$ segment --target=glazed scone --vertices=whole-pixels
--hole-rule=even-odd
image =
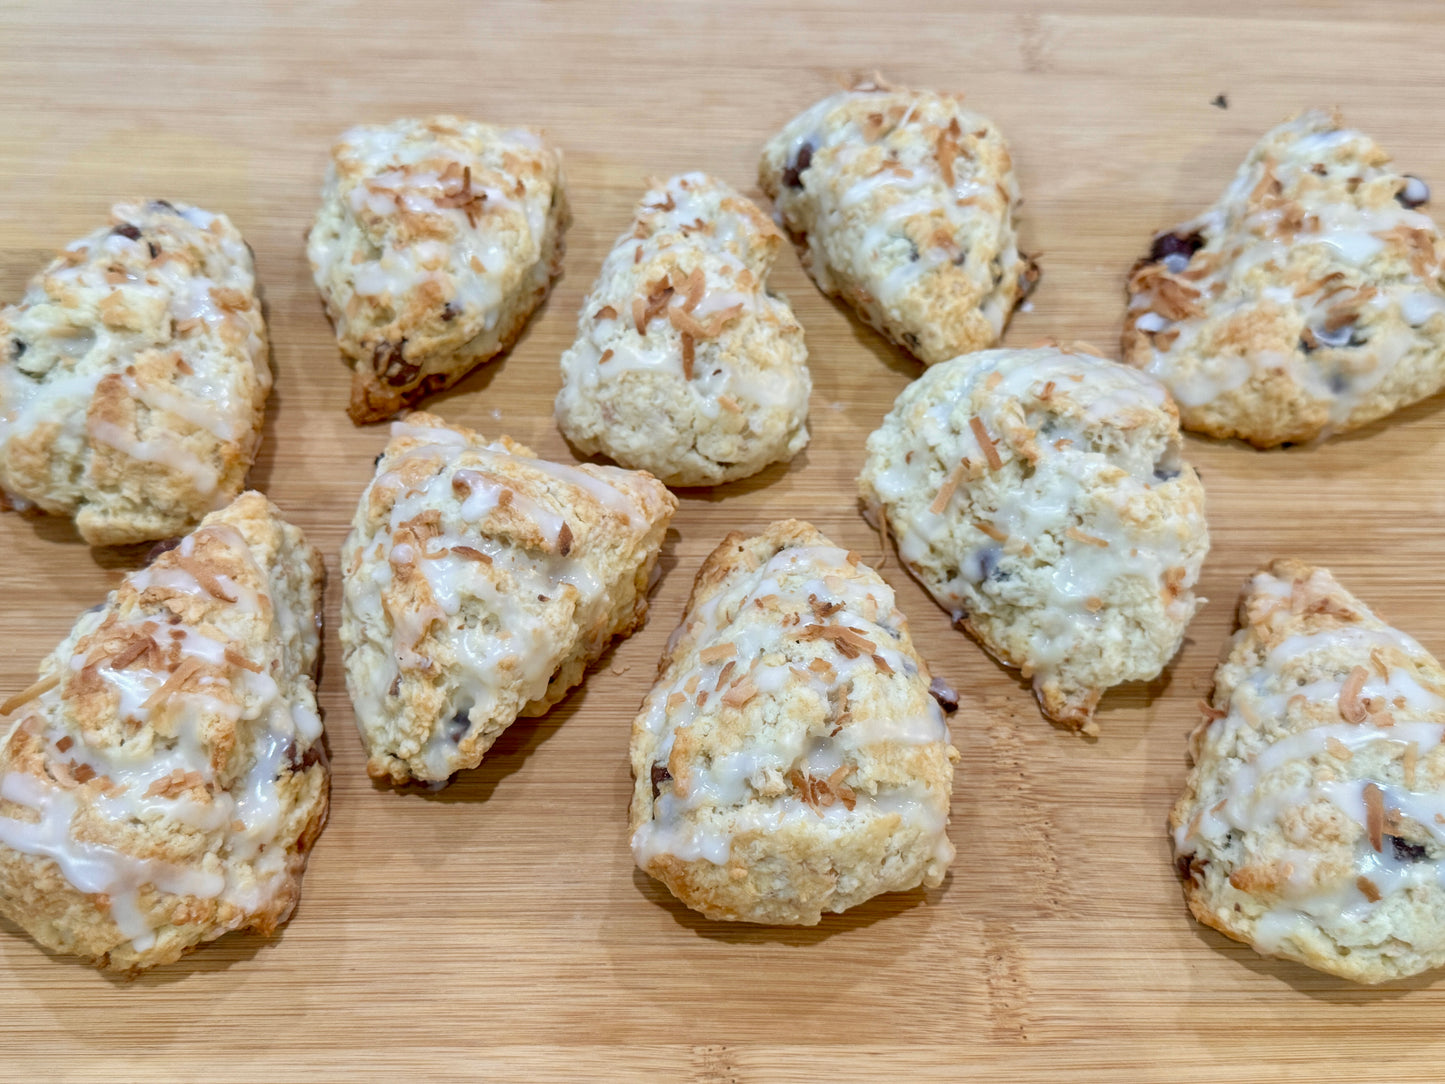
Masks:
[[[1417,641],[1388,625],[1322,568],[1279,559],[1245,583],[1235,633],[1215,674],[1212,702],[1190,740],[1193,767],[1169,823],[1190,909],[1197,919],[1266,954],[1283,957],[1357,982],[1372,983],[1409,976],[1445,963],[1445,670]]]
[[[1192,592],[1209,545],[1202,486],[1193,468],[1184,461],[1176,412],[1163,388],[1150,377],[1075,346],[978,352],[932,368],[904,390],[878,430],[867,441],[867,460],[857,483],[866,515],[895,534],[900,558],[940,604],[994,656],[1030,678],[1043,712],[1053,720],[1095,735],[1094,711],[1102,692],[1118,683],[1155,678],[1177,651],[1187,625],[1201,602]]]
[[[785,300],[768,292],[766,279],[784,241],[779,231],[756,206],[727,185],[704,174],[690,173],[653,186],[639,204],[632,229],[617,240],[580,312],[576,342],[562,357],[563,386],[555,402],[560,431],[586,454],[601,452],[626,467],[645,469],[671,486],[713,485],[752,475],[771,463],[789,460],[808,443],[806,420],[811,383],[802,329]]]
[[[329,779],[313,678],[318,654],[323,563],[320,556],[262,495],[250,491],[204,519],[199,528],[124,580],[101,607],[86,613],[40,667],[40,680],[0,706],[0,912],[51,951],[79,955],[104,970],[134,971],[169,962],[228,931],[250,929],[268,936],[289,918],[299,898],[308,853],[326,821]]]
[[[930,365],[996,344],[1016,304],[1029,292],[1038,276],[1035,264],[1018,251],[1013,219],[1020,199],[1006,142],[989,120],[962,107],[960,96],[904,89],[869,80],[819,102],[789,122],[765,147],[759,166],[759,181],[797,245],[802,263],[823,293],[845,299],[864,321]]]
[[[256,452],[272,375],[250,249],[228,219],[185,204],[151,200],[115,204],[109,225],[70,245],[30,283],[20,302],[0,310],[0,484],[13,505],[73,517],[81,536],[92,545],[112,545],[175,537],[239,495]]]
[[[527,448],[505,437],[493,441],[422,412],[393,424],[391,438],[359,503],[342,555],[344,583],[341,632],[346,680],[372,777],[442,782],[459,770],[476,767],[500,734],[520,716],[542,715],[567,694],[614,638],[630,634],[645,618],[649,583],[677,500],[649,474],[593,465],[569,466],[539,459]]]
[[[354,368],[349,414],[356,423],[384,420],[424,396],[453,385],[477,365],[510,348],[560,272],[568,217],[560,155],[534,128],[501,128],[448,115],[354,127],[333,147],[320,208],[307,239],[308,259],[340,346]]]
[[[1423,181],[1395,171],[1387,154],[1365,134],[1344,127],[1338,114],[1311,111],[1274,129],[1254,148],[1220,201],[1202,216],[1160,235],[1130,276],[1123,339],[1123,359],[1163,380],[1178,404],[1184,428],[1268,447],[1358,428],[1437,391],[1445,382],[1445,291],[1437,226],[1419,207],[1429,198]]]
[[[659,675],[632,727],[631,845],[638,867],[664,883],[684,904],[714,919],[797,925],[815,925],[825,912],[840,912],[878,894],[940,885],[955,854],[947,835],[955,752],[926,667],[914,648],[890,587],[855,554],[836,547],[807,522],[783,520],[753,538],[734,531],[709,555],[698,572],[688,607],[660,662]]]

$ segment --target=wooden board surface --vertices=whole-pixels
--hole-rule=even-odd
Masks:
[[[1186,771],[1184,746],[1246,572],[1274,554],[1317,560],[1437,653],[1445,651],[1445,588],[1440,578],[1442,398],[1327,445],[1261,454],[1235,444],[1188,441],[1207,488],[1214,544],[1201,585],[1209,598],[1176,662],[1159,679],[1107,695],[1097,743],[1050,728],[1019,681],[989,661],[891,561],[885,569],[924,653],[964,694],[952,731],[962,752],[951,831],[959,857],[941,889],[882,898],[807,930],[709,924],[634,870],[626,842],[627,731],[701,558],[726,531],[802,513],[841,543],[873,552],[852,497],[864,439],[919,367],[818,294],[788,252],[774,276],[806,327],[814,381],[811,446],[788,467],[683,500],[649,621],[547,718],[514,725],[480,767],[437,795],[377,787],[366,778],[340,671],[337,550],[385,432],[353,429],[343,412],[348,380],[309,278],[302,245],[332,138],[351,123],[435,110],[544,125],[565,151],[573,213],[564,278],[512,354],[429,404],[443,416],[569,458],[549,412],[579,303],[648,175],[703,168],[753,191],[757,153],[769,133],[852,71],[878,69],[900,82],[961,90],[1008,135],[1025,197],[1023,247],[1043,253],[1044,282],[1005,342],[1079,337],[1116,351],[1125,273],[1152,233],[1213,201],[1262,130],[1301,106],[1338,104],[1412,172],[1445,186],[1445,9],[1426,4],[1220,0],[1207,4],[808,3],[341,2],[33,3],[0,8],[0,298],[13,299],[53,249],[95,227],[116,197],[173,196],[229,213],[255,247],[279,379],[253,478],[329,556],[322,706],[334,756],[333,808],[292,923],[275,939],[232,936],[130,983],[42,953],[8,924],[0,930],[0,1075],[7,1079],[627,1079],[745,1082],[791,1079],[1206,1080],[1440,1079],[1445,986],[1432,977],[1367,990],[1253,953],[1191,922],[1172,871],[1163,820]],[[88,549],[66,523],[0,516],[0,690],[26,686],[41,658],[139,557]]]

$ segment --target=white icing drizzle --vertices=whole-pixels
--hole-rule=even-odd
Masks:
[[[903,624],[891,589],[871,575],[863,575],[848,551],[826,545],[782,549],[756,571],[734,575],[720,591],[688,615],[673,637],[687,634],[694,640],[686,668],[674,666],[657,681],[637,723],[658,738],[653,762],[667,765],[678,734],[726,709],[726,697],[742,682],[751,682],[760,697],[795,697],[826,705],[845,700],[857,676],[890,671],[896,681],[921,681],[915,662],[898,648],[890,632]],[[782,718],[774,723],[759,717],[744,746],[729,754],[689,759],[674,786],[659,793],[652,817],[632,835],[633,854],[642,868],[660,855],[725,864],[737,835],[759,829],[771,832],[792,821],[820,821],[830,833],[845,834],[876,818],[893,816],[932,843],[936,859],[946,864],[954,855],[946,834],[949,795],[932,792],[923,783],[851,794],[855,803],[810,804],[783,784],[791,773],[827,780],[866,749],[893,744],[909,746],[946,745],[949,732],[936,702],[926,697],[926,709],[917,717],[895,718],[864,705],[832,733],[810,733]],[[849,631],[874,645],[849,657],[825,635],[801,642],[797,636],[811,625]],[[797,624],[784,623],[788,614],[799,615]],[[827,664],[815,669],[810,658]]]
[[[238,923],[279,890],[289,875],[284,847],[275,847],[284,811],[276,785],[293,753],[297,757],[321,738],[322,723],[311,703],[283,698],[265,658],[248,660],[258,671],[233,664],[226,656],[246,658],[246,639],[223,631],[236,620],[274,620],[283,627],[274,639],[291,643],[299,635],[314,655],[317,635],[314,625],[299,626],[287,611],[267,612],[279,599],[245,588],[223,573],[214,576],[218,586],[238,599],[229,613],[217,614],[198,627],[172,624],[160,600],[191,595],[212,606],[216,598],[185,570],[165,557],[131,576],[107,609],[82,619],[69,642],[74,645],[92,635],[109,613],[130,612],[107,627],[114,633],[149,637],[162,653],[175,644],[176,657],[158,667],[140,664],[147,656],[116,669],[111,658],[92,659],[93,644],[59,661],[60,683],[20,710],[9,735],[31,718],[47,720],[43,735],[48,762],[108,783],[89,798],[87,812],[120,826],[167,821],[192,832],[218,834],[190,865],[138,858],[121,849],[74,837],[79,804],[77,788],[13,769],[0,776],[0,798],[38,814],[35,822],[0,814],[0,842],[20,852],[50,859],[78,892],[108,896],[110,917],[137,953],[152,948],[166,915],[141,907],[142,889],[229,903],[242,910]],[[84,729],[60,722],[71,710],[64,692],[89,667],[115,692],[114,718],[128,725],[134,736],[117,743],[89,743]],[[238,531],[224,523],[207,526],[184,538],[176,552],[191,559],[199,537],[208,535],[245,561],[260,583],[268,582]],[[236,723],[240,747],[218,764],[206,736],[207,720],[214,716]],[[232,779],[227,765],[243,758],[248,733],[258,753],[246,776]],[[189,682],[159,692],[176,671],[198,666]],[[245,880],[236,879],[235,862],[245,863]],[[159,592],[149,603],[139,599],[147,591]],[[199,800],[190,787],[205,788]]]

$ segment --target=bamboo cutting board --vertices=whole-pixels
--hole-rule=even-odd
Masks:
[[[347,383],[301,249],[331,140],[350,123],[442,110],[544,126],[565,150],[573,214],[564,279],[512,353],[429,404],[444,417],[569,458],[549,412],[580,301],[648,176],[702,168],[751,190],[763,139],[850,72],[877,69],[901,83],[961,90],[1009,136],[1025,197],[1023,247],[1042,253],[1043,283],[1005,342],[1082,338],[1116,352],[1125,273],[1152,233],[1213,201],[1261,131],[1302,106],[1338,104],[1411,172],[1445,186],[1445,9],[1423,4],[1218,0],[1206,5],[939,3],[388,2],[76,4],[40,1],[0,7],[0,298],[14,299],[52,250],[94,228],[119,196],[166,195],[229,213],[256,249],[278,377],[253,478],[329,556],[322,705],[334,758],[333,808],[292,923],[275,939],[233,935],[130,983],[42,953],[11,926],[0,927],[0,1076],[7,1080],[651,1079],[743,1083],[789,1079],[1440,1080],[1445,983],[1432,976],[1369,990],[1257,955],[1192,922],[1171,868],[1163,821],[1186,772],[1184,747],[1246,573],[1275,554],[1317,560],[1438,654],[1445,652],[1438,468],[1445,428],[1440,396],[1348,438],[1269,454],[1191,438],[1188,452],[1205,477],[1214,544],[1201,587],[1208,598],[1177,661],[1158,680],[1107,695],[1096,743],[1050,728],[1020,681],[988,660],[890,560],[885,569],[923,652],[964,694],[952,731],[962,753],[951,832],[959,857],[941,889],[881,898],[809,930],[710,924],[634,870],[626,842],[627,731],[701,559],[727,531],[803,514],[844,546],[877,552],[852,496],[865,438],[919,367],[818,294],[789,253],[773,276],[806,327],[814,377],[811,446],[789,466],[682,501],[649,621],[547,718],[515,724],[480,767],[438,794],[380,787],[367,780],[340,669],[337,550],[385,430],[353,428],[343,412]],[[65,522],[0,516],[0,690],[17,691],[75,619],[141,560],[139,551],[90,551]]]

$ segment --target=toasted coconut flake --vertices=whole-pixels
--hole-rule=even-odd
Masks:
[[[694,310],[704,297],[706,286],[704,273],[701,268],[694,268],[688,277],[682,289],[685,295],[682,308],[689,313]]]
[[[1342,762],[1348,762],[1354,755],[1347,745],[1333,736],[1328,736],[1325,742],[1326,748],[1332,757]]]
[[[636,330],[639,335],[646,335],[647,311],[646,301],[641,298],[634,298],[632,302],[632,315]]]
[[[1103,600],[1095,596],[1089,596],[1084,601],[1084,608],[1091,613],[1096,613],[1103,608]]]
[[[1382,897],[1379,889],[1368,877],[1361,875],[1356,879],[1356,885],[1369,902],[1378,902]]]
[[[725,394],[721,394],[717,399],[719,406],[732,413],[742,413],[742,408],[732,396]]]
[[[710,664],[737,656],[737,646],[735,642],[729,641],[723,643],[710,646],[699,651],[698,658],[703,664]]]
[[[720,670],[717,680],[715,684],[714,691],[721,691],[735,670],[737,665],[737,659],[730,659]]]
[[[842,610],[845,605],[841,602],[825,602],[819,599],[816,594],[810,593],[808,597],[808,603],[814,614],[820,621]]]
[[[574,540],[574,536],[568,523],[563,521],[558,532],[556,543],[557,551],[561,556],[567,556],[571,551]]]
[[[466,559],[489,565],[493,563],[492,558],[487,554],[473,547],[462,545],[450,547],[450,553]]]
[[[671,693],[667,698],[665,706],[668,712],[672,712],[683,706],[687,702],[688,696],[684,693],[679,691]]]
[[[758,695],[758,689],[749,678],[743,677],[732,685],[722,697],[724,704],[736,708],[741,708]]]
[[[181,691],[186,682],[201,669],[201,661],[193,656],[187,656],[168,677],[141,705],[141,710],[148,711],[164,701],[171,694]]]
[[[1106,540],[1082,531],[1075,527],[1071,526],[1064,531],[1068,537],[1080,543],[1107,549],[1109,544]]]
[[[1376,646],[1371,648],[1370,657],[1372,666],[1376,673],[1383,679],[1388,681],[1390,670],[1389,665],[1384,656],[1384,652],[1380,647]]]
[[[1227,717],[1228,712],[1216,708],[1204,699],[1198,700],[1198,708],[1208,722],[1213,722]]]
[[[1350,672],[1341,686],[1338,701],[1339,714],[1347,722],[1358,725],[1367,719],[1367,711],[1360,698],[1362,688],[1368,676],[1366,669],[1362,666],[1356,666]]]
[[[606,305],[598,309],[594,314],[593,319],[597,321],[615,319],[618,314],[616,309],[610,305]]]
[[[871,655],[871,659],[877,669],[886,675],[890,676],[894,674],[894,670],[880,654],[875,653]]]
[[[232,603],[237,602],[237,597],[226,589],[219,581],[216,574],[202,561],[192,556],[186,556],[174,550],[176,565],[190,575],[211,596],[223,602]]]
[[[963,476],[966,461],[957,465],[949,472],[929,508],[930,514],[939,515],[946,509]]]
[[[97,773],[89,764],[80,764],[72,760],[69,766],[71,776],[76,784],[83,784],[97,777]]]
[[[1413,741],[1405,743],[1402,758],[1403,779],[1407,789],[1414,790],[1417,782],[1418,758],[1418,745]]]
[[[1366,812],[1366,828],[1371,847],[1378,853],[1382,851],[1384,823],[1384,798],[1382,789],[1372,782],[1366,784],[1363,790],[1363,796]]]
[[[143,794],[144,798],[157,797],[176,798],[187,789],[206,786],[206,781],[199,771],[187,771],[177,768],[167,775],[155,780]]]
[[[975,521],[974,525],[978,530],[994,540],[1001,542],[1007,542],[1010,536],[1005,532],[1001,530],[991,523],[986,521]]]
[[[126,647],[110,659],[110,669],[117,671],[123,670],[133,662],[157,647],[149,635],[142,635],[131,640]]]
[[[691,381],[694,375],[695,355],[695,339],[690,333],[684,332],[681,336],[681,353],[683,374],[686,381]]]
[[[68,735],[64,735],[54,743],[57,750],[62,753],[67,752],[74,744],[74,739]]]
[[[7,699],[0,707],[0,716],[8,716],[20,707],[42,696],[58,685],[60,681],[60,675],[56,673],[39,680],[21,692]]]
[[[234,647],[228,646],[223,650],[223,657],[230,665],[255,673],[262,673],[263,666],[248,659]]]
[[[969,424],[974,436],[982,451],[990,469],[995,470],[1001,469],[1003,464],[993,440],[989,435],[982,420],[978,416],[970,417]]]

